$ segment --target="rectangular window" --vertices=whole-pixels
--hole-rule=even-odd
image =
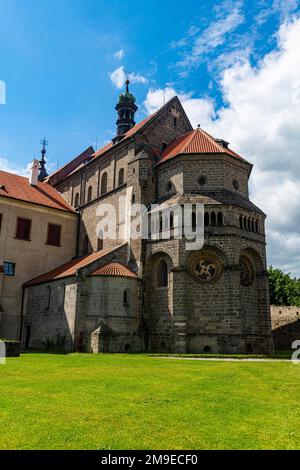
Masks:
[[[16,238],[20,240],[30,241],[31,224],[31,220],[20,218],[18,218],[17,223],[17,225]]]
[[[48,228],[47,243],[48,245],[57,246],[61,246],[61,226],[59,225],[52,224],[48,224]]]
[[[2,214],[0,214],[0,231],[1,233],[2,221]]]
[[[9,276],[14,276],[15,274],[15,263],[8,262],[4,262],[3,266],[4,270],[4,275]]]

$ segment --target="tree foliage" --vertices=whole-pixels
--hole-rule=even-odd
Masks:
[[[283,306],[295,306],[300,307],[300,279],[292,278],[290,273],[286,274],[279,269],[275,269],[271,266],[268,271],[269,278],[270,292],[270,300],[272,305]]]

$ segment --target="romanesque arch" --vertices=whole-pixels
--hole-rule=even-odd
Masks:
[[[268,295],[268,284],[265,263],[259,252],[251,247],[246,247],[240,250],[239,262],[240,268],[240,284],[239,288],[240,294],[240,317],[242,322],[244,335],[244,349],[246,354],[252,351],[263,351],[269,349],[269,343],[266,347],[262,341],[263,331],[265,329],[266,339],[268,335],[268,323],[269,313],[268,308],[269,304]]]
[[[148,342],[150,350],[155,351],[167,350],[171,351],[173,338],[172,334],[173,326],[173,270],[174,264],[170,255],[163,251],[158,251],[147,258],[145,265],[144,279],[145,293],[145,321],[148,331],[149,338]]]

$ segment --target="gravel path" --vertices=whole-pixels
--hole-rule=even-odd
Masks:
[[[292,361],[288,359],[271,359],[247,358],[243,359],[235,358],[201,358],[185,357],[167,356],[169,357],[161,356],[156,356],[157,358],[162,359],[170,359],[185,360],[204,361],[208,361],[219,362],[217,361],[226,362],[288,362],[292,363]]]

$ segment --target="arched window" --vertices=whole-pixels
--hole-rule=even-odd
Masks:
[[[215,212],[212,212],[211,215],[211,224],[212,226],[216,226],[216,216]]]
[[[124,183],[124,169],[122,169],[124,168],[120,169],[119,174],[119,186],[123,185]]]
[[[89,240],[88,236],[85,236],[83,243],[83,255],[88,255],[89,253]]]
[[[217,225],[219,226],[223,226],[223,216],[222,212],[218,212],[217,217]]]
[[[239,220],[240,226],[240,228],[243,228],[243,216],[240,216]]]
[[[123,303],[124,305],[128,305],[129,301],[128,303],[128,292],[126,289],[123,294]]]
[[[247,227],[248,231],[251,231],[251,221],[249,217],[247,220]]]
[[[79,193],[76,193],[75,198],[75,200],[74,205],[76,209],[79,205]]]
[[[103,233],[101,230],[98,234],[97,239],[97,251],[101,251],[103,248],[104,244],[103,240],[104,238]]]
[[[254,232],[255,232],[255,224],[253,218],[251,221],[251,231]]]
[[[158,264],[157,271],[157,287],[160,288],[164,287],[168,287],[168,266],[166,261],[165,260],[161,260]]]
[[[92,186],[89,186],[87,194],[87,202],[90,202],[92,199]]]
[[[47,286],[47,303],[46,310],[49,310],[50,309],[51,301],[51,287],[49,286]]]
[[[256,219],[255,224],[255,230],[258,234],[259,230],[258,225],[258,221]]]
[[[247,229],[247,221],[246,217],[243,217],[243,226],[246,231]]]
[[[174,214],[172,211],[170,214],[170,229],[174,229]]]
[[[107,179],[107,174],[106,172],[102,175],[101,182],[101,195],[103,195],[107,193],[107,183],[108,177]]]
[[[97,247],[97,251],[99,251],[103,250],[103,240],[102,238],[98,238]]]
[[[159,214],[159,231],[162,232],[163,228],[163,217],[161,211]]]
[[[209,213],[207,212],[205,212],[204,223],[204,224],[207,228],[209,225]]]

